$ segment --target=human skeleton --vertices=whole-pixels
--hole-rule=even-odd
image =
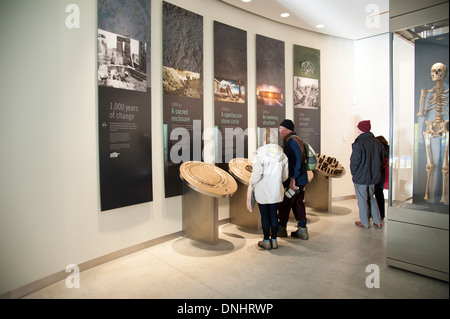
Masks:
[[[444,85],[447,74],[447,67],[442,63],[435,63],[431,69],[431,75],[432,81],[436,82],[436,86],[429,90],[425,89],[421,89],[420,105],[417,117],[425,117],[428,112],[434,109],[436,110],[434,121],[426,120],[426,129],[423,133],[425,143],[427,159],[426,169],[427,175],[427,180],[424,199],[429,200],[430,177],[436,168],[432,154],[431,142],[433,138],[445,139],[445,151],[442,168],[443,182],[442,196],[440,202],[446,204],[447,200],[449,167],[448,159],[449,139],[449,120],[444,120],[445,113],[449,114],[448,101],[448,97],[449,89],[444,91]],[[440,149],[439,146],[438,155]]]

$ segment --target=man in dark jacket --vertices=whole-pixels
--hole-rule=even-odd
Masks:
[[[283,200],[278,207],[278,237],[287,237],[286,228],[291,208],[298,223],[298,227],[297,231],[291,232],[291,236],[305,240],[309,239],[306,223],[306,213],[304,201],[305,192],[304,188],[308,181],[307,171],[305,163],[304,147],[302,142],[294,131],[294,124],[290,119],[286,119],[281,122],[279,129],[280,134],[283,139],[283,149],[288,159],[289,173],[289,178],[283,183],[285,188],[289,187],[292,191],[292,197],[284,196]]]
[[[366,120],[361,122],[357,125],[360,134],[355,140],[352,146],[352,153],[350,159],[350,168],[357,198],[359,211],[360,221],[355,222],[355,225],[364,228],[369,228],[369,215],[371,212],[374,225],[377,229],[382,227],[380,213],[377,202],[374,196],[375,190],[375,184],[379,183],[381,179],[381,167],[384,163],[384,155],[383,146],[374,136],[370,131],[371,127],[370,121]]]

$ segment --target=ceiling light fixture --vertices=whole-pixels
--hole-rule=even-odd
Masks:
[[[247,3],[253,1],[251,0],[243,0],[241,1]]]
[[[287,17],[291,16],[290,15],[289,13],[282,13],[280,16],[284,18]]]
[[[322,24],[318,24],[317,23],[316,28],[320,29],[325,27],[326,26]]]

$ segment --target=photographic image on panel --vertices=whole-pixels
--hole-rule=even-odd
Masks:
[[[98,85],[123,89],[146,92],[147,88],[146,60],[147,46],[145,42],[138,41],[131,38],[98,29]]]
[[[202,90],[201,87],[201,78],[200,73],[184,70],[180,70],[170,67],[163,66],[163,90],[164,94],[173,95],[183,96],[193,98],[200,98]]]
[[[214,80],[214,99],[218,101],[230,102],[235,103],[245,103],[245,84],[243,81],[226,79],[215,77]]]
[[[300,108],[319,109],[319,83],[318,79],[314,79],[294,76],[294,108]]]
[[[274,106],[283,107],[284,105],[283,91],[282,88],[277,87],[273,85],[261,84],[257,86],[257,105]]]

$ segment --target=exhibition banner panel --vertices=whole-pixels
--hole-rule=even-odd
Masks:
[[[136,204],[152,201],[151,123],[151,109],[150,18],[150,0],[143,1],[133,0],[125,2],[118,0],[99,1],[98,0],[98,43],[97,47],[98,107],[99,155],[101,210],[104,211]]]
[[[202,157],[203,141],[202,143],[203,119],[203,17],[163,1],[163,140],[164,150],[165,196],[170,197],[183,194],[183,182],[180,177],[180,167],[183,162],[192,161],[201,161]]]
[[[320,116],[321,112],[320,85],[320,50],[297,45],[294,45],[294,122],[296,132],[301,139],[310,144],[316,153],[320,153]]]
[[[274,129],[277,133],[279,125],[285,118],[285,42],[258,35],[256,35],[256,83],[257,105],[257,134],[258,138],[257,142],[258,147],[262,146],[264,142],[262,136],[265,129]],[[279,136],[279,143],[281,146],[281,136]]]
[[[216,165],[223,169],[228,171],[228,162],[234,158],[248,158],[248,122],[247,107],[248,103],[247,96],[247,33],[245,31],[214,21],[214,96],[215,118],[215,159]]]

